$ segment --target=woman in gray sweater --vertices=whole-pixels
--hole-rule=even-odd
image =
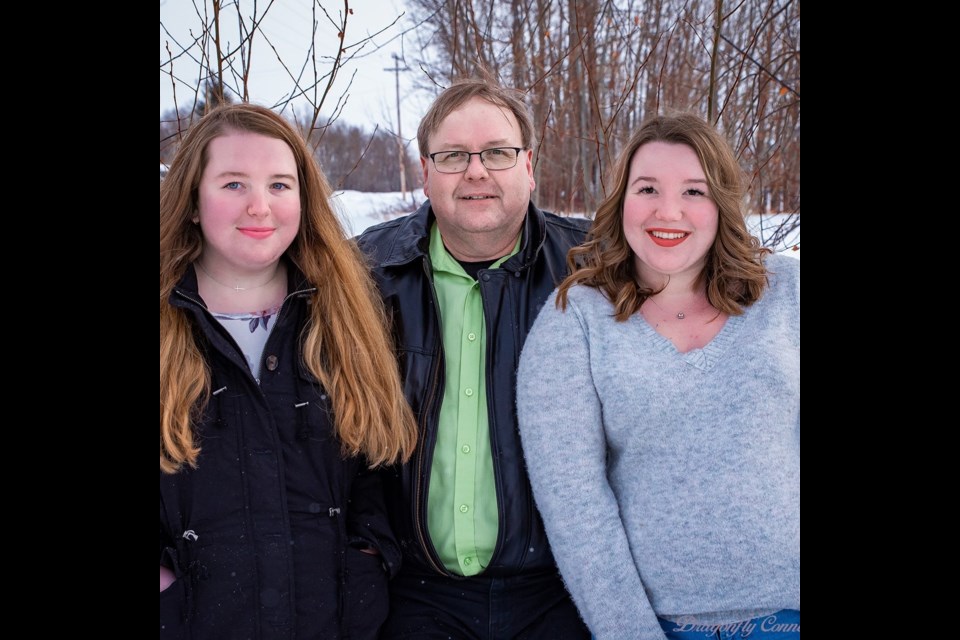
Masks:
[[[571,273],[541,311],[524,347],[518,375],[518,409],[523,446],[534,492],[559,568],[582,616],[598,640],[685,638],[799,638],[800,573],[800,261],[770,254],[746,229],[741,210],[743,179],[731,147],[712,127],[694,115],[649,120],[632,138],[616,166],[616,190],[601,204],[586,243],[569,252]]]

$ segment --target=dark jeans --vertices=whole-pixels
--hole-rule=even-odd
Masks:
[[[498,578],[480,576],[458,579],[402,570],[390,583],[390,614],[381,631],[381,640],[399,639],[488,640],[589,640],[590,635],[556,572]]]

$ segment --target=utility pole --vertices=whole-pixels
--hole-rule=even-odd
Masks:
[[[396,135],[398,147],[398,156],[401,190],[401,196],[405,201],[406,195],[405,154],[404,149],[404,143],[402,133],[399,87],[399,75],[400,71],[406,71],[409,67],[400,67],[400,57],[395,53],[391,54],[395,64],[393,68],[385,68],[384,71],[391,71],[395,73],[396,89],[397,121],[397,131]]]

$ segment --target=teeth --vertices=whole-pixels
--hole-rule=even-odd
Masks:
[[[492,196],[466,196],[462,198],[464,199],[473,200],[477,200],[486,199]]]
[[[651,234],[655,237],[661,239],[665,239],[670,240],[684,238],[687,234],[682,232],[673,232],[673,233],[658,231],[652,231]]]

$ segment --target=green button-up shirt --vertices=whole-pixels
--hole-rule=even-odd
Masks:
[[[484,315],[479,285],[444,247],[438,228],[435,222],[430,231],[430,256],[441,319],[446,373],[436,447],[434,451],[428,498],[428,526],[432,541],[445,567],[453,573],[470,576],[480,573],[489,563],[497,540],[498,528],[498,508],[489,433],[485,378],[486,358],[486,341]],[[519,236],[511,253],[492,264],[490,268],[496,268],[520,249]]]

